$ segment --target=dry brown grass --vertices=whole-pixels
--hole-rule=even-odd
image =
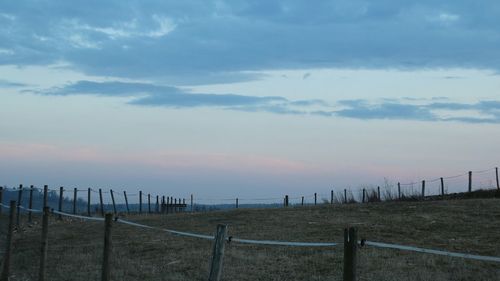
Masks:
[[[241,238],[298,241],[343,241],[343,229],[347,224],[358,227],[360,237],[370,240],[486,255],[500,256],[500,199],[472,199],[465,200],[422,202],[390,202],[363,204],[333,205],[321,205],[314,207],[298,207],[283,209],[244,209],[206,213],[168,215],[132,216],[128,219],[146,224],[199,233],[213,233],[218,223],[229,224],[229,235]],[[115,223],[113,227],[113,247],[112,274],[113,280],[207,280],[211,249],[211,241],[182,237]],[[298,248],[278,246],[259,246],[231,243],[226,249],[223,280],[342,280],[342,246],[330,248]],[[360,250],[358,263],[359,280],[498,280],[500,273],[500,264],[394,250],[365,247]],[[99,280],[103,238],[103,223],[75,220],[55,221],[50,222],[48,280]],[[15,252],[13,256],[13,280],[35,280],[38,267],[40,225],[24,226],[15,236]],[[0,225],[4,228],[5,214]]]

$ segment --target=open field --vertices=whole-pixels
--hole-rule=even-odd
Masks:
[[[478,199],[416,202],[390,202],[363,204],[325,205],[276,209],[244,209],[204,213],[165,215],[136,215],[126,218],[132,221],[179,230],[208,234],[213,234],[218,223],[229,224],[229,235],[239,238],[319,242],[343,242],[343,227],[349,225],[358,227],[360,237],[369,240],[484,255],[500,256],[500,199]],[[115,223],[113,228],[112,280],[207,280],[212,244],[207,240],[175,236],[166,233]],[[329,248],[302,248],[278,246],[260,246],[231,243],[226,249],[223,276],[223,280],[342,280],[343,245]],[[500,264],[395,250],[375,248],[366,246],[359,251],[358,266],[359,280],[497,280],[500,275]],[[103,223],[64,219],[63,223],[52,218],[49,226],[48,280],[99,280],[103,240]],[[39,252],[40,228],[37,223],[31,226],[25,225],[16,233],[12,264],[13,280],[36,280]],[[2,232],[6,229],[4,212],[1,226]]]

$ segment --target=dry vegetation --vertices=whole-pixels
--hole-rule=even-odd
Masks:
[[[183,214],[162,216],[156,215],[131,216],[127,219],[147,224],[200,233],[213,233],[218,223],[229,224],[229,235],[241,238],[298,241],[343,241],[343,229],[347,224],[358,227],[360,236],[368,240],[395,243],[485,255],[500,256],[500,199],[458,200],[422,202],[390,202],[363,204],[327,205],[281,209],[245,209],[207,213]],[[112,280],[206,280],[211,252],[211,241],[187,238],[115,223],[113,227],[113,245]],[[342,246],[330,248],[300,248],[277,246],[257,246],[232,243],[226,248],[223,280],[342,280]],[[394,250],[365,247],[359,251],[359,280],[498,280],[500,273],[500,264]],[[50,225],[48,275],[48,280],[99,280],[103,238],[103,223],[74,220],[57,221],[52,219]],[[36,224],[31,226],[25,224],[15,235],[13,262],[13,280],[35,280],[38,266],[40,227]],[[4,213],[1,223],[2,232],[6,227]]]

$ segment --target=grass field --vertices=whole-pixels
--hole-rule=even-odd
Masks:
[[[218,223],[229,224],[229,235],[239,238],[318,242],[343,242],[343,228],[348,225],[355,226],[359,229],[359,237],[369,240],[484,255],[500,256],[500,199],[470,199],[458,200],[414,202],[388,202],[364,204],[333,205],[323,205],[282,209],[244,209],[205,213],[166,215],[133,215],[126,219],[150,225],[213,235]],[[212,241],[170,235],[166,233],[115,223],[113,227],[112,280],[206,280],[208,275]],[[342,280],[343,245],[329,248],[301,248],[278,246],[258,246],[232,243],[227,246],[224,263],[223,280]],[[500,264],[380,248],[366,247],[359,250],[358,268],[359,280],[500,280]],[[49,227],[48,280],[99,280],[103,240],[103,223],[66,219],[62,223],[52,218]],[[25,225],[15,234],[14,251],[12,263],[13,280],[36,280],[39,258],[40,228],[38,224]],[[6,214],[1,219],[2,236],[6,226]]]

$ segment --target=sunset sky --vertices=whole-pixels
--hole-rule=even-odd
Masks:
[[[499,0],[471,1],[456,0],[438,1],[355,1],[257,1],[1,1],[0,9],[0,184],[9,186],[24,185],[109,188],[186,197],[193,193],[200,198],[259,198],[306,195],[373,185],[418,181],[496,167],[500,157],[500,6]],[[482,185],[493,179],[491,173],[482,179]]]

